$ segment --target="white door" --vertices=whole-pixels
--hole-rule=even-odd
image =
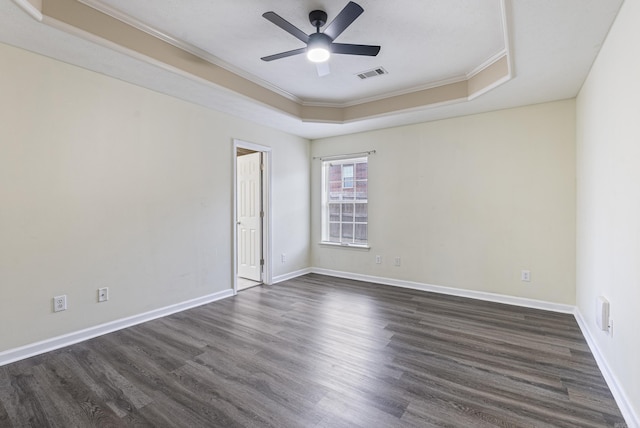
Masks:
[[[262,239],[262,219],[261,214],[262,206],[261,201],[262,197],[261,186],[261,152],[254,153],[237,157],[237,177],[238,249],[238,276],[256,281],[262,281],[261,271]]]

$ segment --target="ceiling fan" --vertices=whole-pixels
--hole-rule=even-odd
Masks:
[[[306,53],[309,60],[317,64],[318,75],[322,76],[329,73],[327,61],[332,53],[339,54],[371,56],[377,56],[381,46],[352,44],[335,43],[334,40],[364,12],[363,8],[351,0],[326,28],[322,33],[320,29],[327,21],[327,13],[321,10],[313,10],[309,15],[310,23],[316,28],[316,32],[308,35],[273,11],[266,12],[262,16],[306,44],[306,47],[267,56],[260,58],[264,61],[271,61],[299,54]]]

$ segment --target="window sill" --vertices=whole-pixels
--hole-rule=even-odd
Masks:
[[[367,244],[345,244],[330,242],[329,242],[322,241],[318,244],[322,246],[333,247],[345,248],[349,249],[364,250],[368,251],[371,247]]]

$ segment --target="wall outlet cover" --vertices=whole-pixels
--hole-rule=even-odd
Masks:
[[[66,311],[67,307],[67,296],[65,295],[61,295],[59,296],[55,296],[53,299],[53,308],[54,312]]]

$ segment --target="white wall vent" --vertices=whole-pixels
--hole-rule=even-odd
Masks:
[[[362,80],[373,77],[383,75],[389,73],[382,67],[377,67],[377,68],[359,73],[356,75]]]
[[[607,299],[602,296],[598,296],[596,304],[596,323],[598,328],[603,331],[609,331],[609,303]]]

